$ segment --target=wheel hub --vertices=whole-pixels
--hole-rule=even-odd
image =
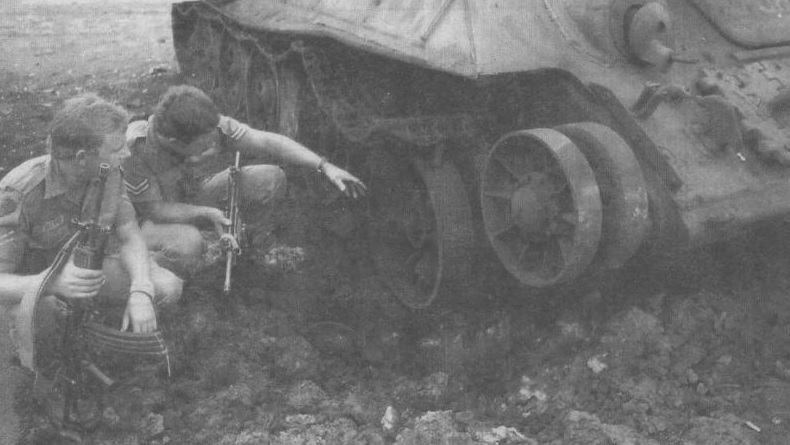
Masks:
[[[543,233],[548,229],[552,207],[549,200],[550,192],[545,189],[545,185],[539,182],[535,181],[524,184],[513,193],[510,204],[510,209],[513,220],[523,234],[534,234]]]
[[[571,280],[583,273],[596,254],[601,233],[602,207],[598,187],[592,170],[582,154],[569,138],[549,128],[510,132],[495,143],[485,162],[481,182],[481,204],[485,229],[494,250],[508,271],[525,284],[536,287],[546,287]]]

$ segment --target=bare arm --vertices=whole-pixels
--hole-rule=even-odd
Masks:
[[[151,284],[148,262],[148,252],[136,221],[131,220],[118,227],[116,230],[122,244],[120,251],[121,259],[129,274],[133,285],[136,283]]]
[[[136,220],[132,219],[117,227],[116,231],[122,244],[120,252],[121,260],[130,276],[131,282],[130,293],[123,319],[122,331],[130,327],[135,332],[151,332],[157,330],[156,315],[153,306],[153,299],[155,291],[150,275],[147,249]]]
[[[232,146],[246,156],[259,157],[271,156],[286,164],[306,168],[319,169],[342,193],[354,197],[365,195],[366,187],[360,180],[343,169],[332,164],[300,143],[282,135],[250,128],[242,138],[234,142]]]
[[[286,164],[302,167],[311,168],[317,168],[322,161],[322,157],[312,151],[303,145],[285,136],[276,133],[268,132],[250,128],[242,138],[232,143],[233,147],[238,150],[244,155],[258,158],[268,156],[273,157]]]
[[[41,274],[35,275],[19,275],[2,271],[0,274],[0,305],[9,306],[19,304],[25,293],[39,285],[42,278]]]
[[[143,215],[155,223],[172,223],[193,224],[202,220],[209,221],[213,223],[218,234],[224,233],[221,225],[227,225],[231,223],[225,216],[223,211],[214,207],[193,205],[184,203],[157,201],[151,201],[137,203],[138,208]]]
[[[69,298],[90,298],[96,295],[104,283],[104,278],[101,270],[91,270],[77,267],[69,260],[44,290],[45,294],[54,294]],[[13,273],[13,268],[8,265],[2,265],[0,269],[0,305],[12,305],[19,304],[26,293],[32,291],[36,291],[41,284],[47,271],[32,275],[21,275]]]

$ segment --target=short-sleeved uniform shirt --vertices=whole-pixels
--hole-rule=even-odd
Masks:
[[[81,197],[71,197],[62,178],[58,173],[49,154],[26,161],[11,171],[0,182],[0,272],[11,273],[37,273],[48,267],[62,246],[79,228],[73,222],[81,219]],[[108,175],[99,223],[104,226],[117,227],[135,218],[134,210],[123,187],[121,171],[116,168]],[[108,247],[117,244],[109,241]]]
[[[220,116],[217,130],[212,137],[207,139],[207,146],[200,156],[184,157],[161,146],[154,134],[153,115],[149,120],[132,122],[127,129],[127,144],[132,155],[124,161],[124,180],[129,197],[133,203],[162,201],[167,202],[191,202],[207,179],[227,168],[233,161],[234,154],[229,145],[234,141],[238,141],[249,131],[250,127],[227,116]]]

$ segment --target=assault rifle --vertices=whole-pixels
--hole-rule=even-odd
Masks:
[[[63,386],[64,402],[61,421],[64,427],[87,427],[89,422],[94,421],[94,417],[76,419],[80,417],[79,406],[80,392],[84,389],[83,360],[87,363],[86,369],[93,373],[99,380],[108,386],[112,386],[114,382],[89,361],[83,359],[88,351],[82,351],[77,336],[88,319],[91,311],[91,301],[71,300],[56,296],[65,303],[66,315],[61,342],[61,350],[62,372],[58,375],[62,380],[53,384]],[[74,265],[81,268],[97,270],[102,268],[103,253],[109,229],[100,225],[99,221],[105,188],[110,169],[109,164],[101,164],[98,178],[91,179],[82,202],[81,219],[72,221],[79,229],[75,246],[72,255]]]
[[[98,424],[101,415],[100,404],[94,392],[89,391],[86,385],[86,375],[92,375],[107,388],[113,387],[115,382],[98,368],[90,359],[91,352],[100,349],[128,354],[165,356],[169,366],[168,352],[160,333],[135,333],[118,331],[91,320],[94,311],[91,300],[71,299],[55,295],[64,304],[66,316],[61,341],[61,367],[52,383],[56,389],[61,389],[63,396],[63,412],[51,411],[52,421],[67,429],[86,430]],[[46,288],[47,283],[61,270],[71,255],[74,266],[95,270],[101,269],[104,257],[104,249],[111,228],[100,224],[101,213],[110,166],[103,163],[100,167],[99,176],[89,183],[82,205],[80,220],[71,221],[80,229],[59,253],[39,291]],[[91,395],[94,399],[92,403],[87,402]]]
[[[220,239],[220,247],[225,253],[226,258],[225,275],[225,280],[223,289],[224,295],[229,295],[231,290],[232,270],[238,256],[242,255],[242,249],[246,249],[246,227],[241,218],[239,207],[241,179],[240,170],[240,152],[236,151],[234,165],[229,168],[227,190],[227,206],[225,210],[225,215],[231,222]]]

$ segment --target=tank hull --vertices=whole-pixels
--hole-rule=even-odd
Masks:
[[[457,251],[496,248],[497,243],[517,243],[526,254],[500,254],[504,266],[527,269],[525,285],[550,286],[625,265],[633,254],[701,245],[734,236],[758,222],[790,214],[790,153],[787,149],[785,82],[790,63],[782,35],[734,36],[725,32],[737,18],[716,16],[704,1],[597,0],[588,2],[436,0],[408,6],[400,2],[236,2],[185,2],[173,6],[174,41],[181,70],[190,80],[213,96],[226,114],[235,115],[262,129],[284,133],[330,156],[367,158],[373,153],[383,178],[395,163],[410,166],[411,189],[426,207],[401,208],[402,213],[429,215],[402,221],[383,208],[374,217],[402,226],[413,249],[433,251],[412,263],[428,298],[415,297],[414,306],[429,305],[449,277],[463,276],[470,261]],[[440,221],[458,218],[432,201],[436,180],[456,181],[466,194],[447,198],[472,220],[456,233],[448,233]],[[603,217],[595,220],[596,204],[582,199],[582,191],[561,195],[587,178],[565,154],[569,143],[590,166]],[[545,271],[527,258],[535,250],[555,264]],[[531,165],[509,173],[490,164],[502,161]],[[519,211],[532,201],[540,203],[539,219]],[[521,142],[511,133],[531,130]],[[628,154],[611,150],[622,141]],[[549,160],[546,169],[537,168],[538,158]],[[432,240],[423,241],[422,232],[432,232]],[[499,183],[496,174],[511,177]]]

